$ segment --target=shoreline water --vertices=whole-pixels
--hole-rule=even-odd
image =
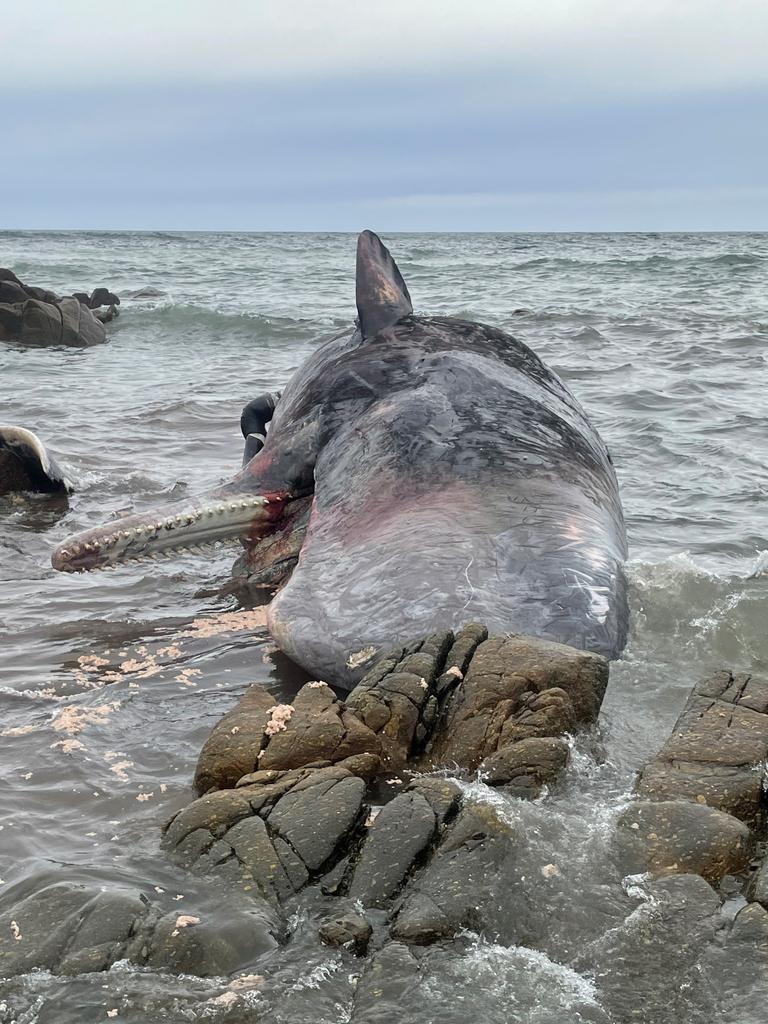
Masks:
[[[106,283],[125,299],[107,344],[86,352],[0,347],[5,419],[38,430],[79,483],[67,513],[38,502],[0,502],[0,632],[4,649],[0,701],[8,734],[0,772],[6,826],[0,836],[0,875],[4,886],[35,885],[60,870],[113,883],[143,880],[206,907],[212,896],[169,864],[158,849],[158,823],[186,801],[193,767],[207,730],[253,679],[263,682],[283,701],[300,683],[276,657],[263,627],[185,636],[194,621],[238,613],[237,601],[223,593],[236,549],[75,579],[54,576],[48,565],[49,550],[66,535],[123,509],[149,509],[169,495],[206,490],[238,468],[241,445],[237,424],[241,406],[258,392],[279,388],[320,337],[350,323],[354,309],[351,236],[206,234],[190,240],[146,234],[35,233],[22,239],[0,232],[0,261],[31,281],[62,291]],[[500,325],[526,342],[564,377],[608,442],[617,469],[630,532],[632,635],[626,654],[613,666],[603,714],[604,761],[586,755],[555,806],[542,857],[564,859],[570,844],[587,860],[573,875],[586,932],[600,927],[589,914],[608,868],[602,843],[588,841],[589,821],[608,822],[628,792],[633,772],[661,742],[695,680],[717,667],[765,670],[768,576],[749,577],[768,547],[765,529],[764,398],[768,381],[768,235],[583,236],[407,235],[397,255],[419,311],[462,315]],[[76,1014],[77,999],[96,1000],[99,982],[69,983],[39,976],[24,982],[40,1022],[99,1019]],[[290,986],[315,966],[328,977],[302,990],[306,1019],[334,1021],[332,1004],[349,996],[334,958],[282,965]],[[167,1007],[180,998],[175,980],[122,972],[108,981]],[[499,993],[488,993],[488,1013],[497,1012],[520,977],[513,956]],[[448,970],[462,975],[470,961],[458,955]],[[148,287],[164,294],[133,298]]]

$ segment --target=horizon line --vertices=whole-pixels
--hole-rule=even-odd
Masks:
[[[768,234],[768,228],[613,228],[609,229],[591,228],[527,229],[521,228],[499,229],[455,229],[445,228],[424,230],[387,228],[377,230],[380,234],[395,235],[529,235],[597,234],[606,235],[639,234],[658,235],[691,234]],[[0,236],[17,233],[38,234],[74,233],[103,234],[125,233],[130,234],[208,234],[263,235],[306,234],[356,235],[365,230],[376,230],[362,227],[358,229],[318,228],[249,228],[245,229],[223,228],[122,227],[58,227],[54,228],[28,227],[0,227]]]

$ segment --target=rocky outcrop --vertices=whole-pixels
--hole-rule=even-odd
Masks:
[[[619,821],[617,838],[629,870],[649,870],[657,873],[694,872],[715,883],[726,874],[744,872],[755,854],[757,834],[764,826],[763,770],[768,756],[768,680],[747,674],[737,675],[722,670],[695,686],[665,745],[640,773],[635,790],[642,799],[632,805]],[[759,872],[753,890],[764,891]]]
[[[555,782],[568,761],[569,746],[562,733],[595,720],[607,682],[607,662],[597,656],[525,636],[488,637],[485,627],[472,623],[456,635],[448,631],[430,636],[383,656],[342,701],[324,681],[306,683],[290,705],[276,704],[268,691],[253,685],[238,705],[214,728],[202,751],[194,780],[201,797],[178,813],[168,825],[162,843],[175,859],[194,872],[224,877],[277,908],[312,886],[327,897],[340,897],[368,913],[384,913],[392,937],[422,946],[472,927],[514,941],[517,931],[499,909],[498,889],[512,884],[520,835],[492,806],[465,798],[460,782],[424,773],[403,786],[403,771],[432,772],[443,767],[475,774],[521,798],[533,798]],[[323,940],[359,950],[368,941],[366,928],[343,914],[323,929]]]
[[[194,780],[198,793],[233,786],[247,770],[287,770],[311,764],[324,766],[363,752],[378,757],[383,771],[396,772],[407,766],[426,770],[447,767],[473,772],[478,769],[491,785],[507,786],[517,795],[536,796],[544,785],[554,782],[567,762],[568,746],[562,736],[595,719],[607,684],[607,662],[599,656],[533,638],[517,636],[487,638],[485,627],[472,623],[455,636],[449,632],[433,635],[383,657],[342,702],[325,682],[306,683],[291,705],[277,705],[268,691],[253,685],[237,707],[215,727],[202,750]]]
[[[257,890],[268,901],[276,905],[332,869],[344,855],[364,823],[365,778],[355,773],[370,770],[371,764],[363,756],[330,767],[260,772],[235,790],[221,790],[200,798],[176,815],[165,830],[164,843],[186,867],[200,871],[214,870],[242,886],[245,891]]]
[[[768,757],[768,679],[746,674],[735,675],[723,670],[695,686],[669,738],[657,755],[642,771],[637,786],[639,795],[656,800],[684,798],[702,803],[733,815],[753,827],[761,825],[763,813],[762,788],[762,768]]]
[[[31,345],[53,345],[88,346],[104,342],[106,335],[103,324],[118,315],[119,298],[104,288],[96,288],[89,297],[83,293],[61,297],[45,289],[23,284],[11,270],[0,268],[0,340],[20,342]]]
[[[596,719],[608,681],[607,661],[599,656],[558,644],[517,636],[497,636],[482,644],[473,657],[461,686],[454,689],[446,701],[443,726],[430,751],[437,762],[453,762],[469,770],[478,767],[482,760],[521,740],[560,735]]]

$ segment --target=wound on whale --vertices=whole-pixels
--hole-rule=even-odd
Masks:
[[[616,476],[605,444],[568,388],[527,346],[497,328],[450,317],[414,315],[408,289],[389,251],[375,234],[366,230],[358,238],[356,284],[358,318],[355,328],[325,342],[298,368],[280,396],[263,396],[242,418],[254,454],[233,479],[202,497],[115,521],[67,539],[51,556],[55,569],[72,572],[90,570],[224,540],[241,540],[256,562],[283,557],[287,548],[299,556],[281,561],[280,584],[268,610],[268,626],[281,649],[311,674],[343,686],[353,685],[382,649],[437,629],[458,628],[469,620],[485,621],[493,633],[527,633],[615,658],[625,644],[628,616],[625,579],[626,535]]]

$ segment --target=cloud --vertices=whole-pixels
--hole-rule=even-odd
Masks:
[[[34,88],[48,83],[107,85],[111,83],[256,81],[332,77],[369,77],[435,69],[459,74],[488,65],[520,70],[541,95],[568,89],[573,95],[609,88],[616,94],[645,94],[653,91],[756,84],[768,80],[764,41],[768,33],[768,6],[761,0],[674,0],[474,0],[387,0],[387,4],[361,3],[357,0],[292,0],[283,4],[272,0],[129,0],[32,0],[11,6],[3,15],[3,57],[0,80],[12,87]]]
[[[460,3],[448,0],[364,6],[341,0],[322,3],[184,0],[52,4],[39,0],[4,15],[3,108],[3,162],[0,171],[0,222],[6,227],[354,230],[366,222],[387,230],[510,230],[768,227],[765,195],[768,142],[762,129],[768,93],[768,65],[760,49],[768,24],[768,4],[737,0],[730,3],[580,0]]]

